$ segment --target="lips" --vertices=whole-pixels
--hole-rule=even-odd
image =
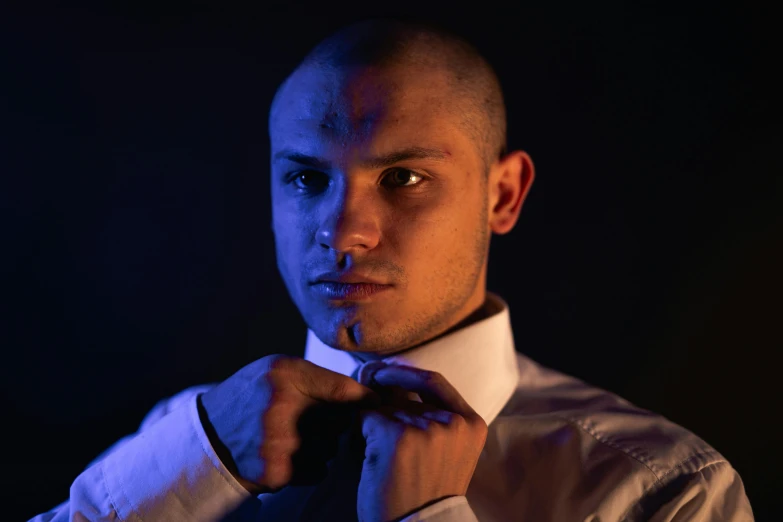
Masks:
[[[320,295],[329,299],[336,300],[362,300],[367,299],[392,288],[393,285],[372,283],[346,283],[334,281],[317,281],[311,284],[311,288]]]
[[[388,285],[388,283],[357,272],[348,272],[344,273],[334,272],[325,272],[316,277],[312,284],[325,283],[327,282],[349,284],[365,284]]]

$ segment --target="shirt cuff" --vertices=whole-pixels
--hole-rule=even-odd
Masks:
[[[404,518],[399,522],[478,522],[478,519],[470,506],[465,496],[454,496],[442,500]]]
[[[197,395],[193,395],[188,401],[172,411],[100,462],[107,493],[120,519],[132,521],[139,520],[215,520],[238,509],[249,502],[257,501],[231,474],[216,455],[202,427],[197,408]]]

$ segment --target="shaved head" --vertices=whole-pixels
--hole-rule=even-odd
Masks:
[[[464,129],[474,142],[484,163],[484,171],[506,151],[506,121],[505,106],[499,81],[492,67],[470,43],[458,36],[431,24],[390,19],[371,19],[347,26],[323,40],[304,58],[298,68],[311,67],[326,69],[386,68],[411,66],[444,72],[447,79],[447,92],[441,93],[447,97],[451,112],[458,116]],[[285,82],[277,93],[284,89]]]
[[[491,232],[505,233],[512,228],[531,178],[521,176],[528,158],[521,152],[505,153],[505,111],[499,83],[490,66],[470,44],[440,29],[408,22],[373,20],[348,26],[319,43],[282,84],[272,104],[269,120],[272,213],[278,268],[290,294],[310,329],[323,343],[365,359],[404,351],[442,334],[480,311],[485,299],[487,262]]]

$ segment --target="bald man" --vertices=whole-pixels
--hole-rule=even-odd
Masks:
[[[189,389],[155,406],[137,433],[122,440],[91,464],[72,484],[70,500],[33,520],[62,520],[455,521],[708,520],[747,521],[753,517],[740,477],[724,457],[691,432],[612,394],[538,364],[515,351],[507,303],[485,288],[491,234],[507,234],[514,226],[534,178],[533,161],[523,150],[506,151],[505,107],[496,74],[474,48],[457,37],[426,25],[373,19],[346,28],[317,45],[280,87],[270,109],[272,223],[280,275],[309,328],[304,358],[271,355],[251,363],[221,383]]]

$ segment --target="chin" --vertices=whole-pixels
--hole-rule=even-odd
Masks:
[[[371,326],[365,326],[362,320],[345,321],[343,317],[332,317],[322,321],[319,327],[311,327],[318,338],[327,345],[335,349],[347,352],[356,352],[373,353],[377,352],[390,353],[396,351],[383,340],[390,338]],[[368,335],[368,329],[372,330],[372,334]],[[384,329],[388,329],[389,325],[385,325]]]
[[[363,302],[362,305],[337,308],[328,307],[311,308],[309,317],[305,317],[308,326],[324,344],[342,351],[389,355],[399,352],[419,343],[429,335],[435,322],[429,317],[420,322],[411,322],[399,308],[368,306]]]

